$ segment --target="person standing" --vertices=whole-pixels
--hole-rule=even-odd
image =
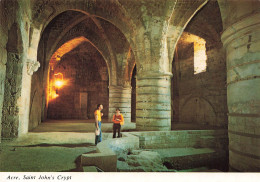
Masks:
[[[102,104],[98,104],[97,107],[97,108],[94,113],[95,119],[95,126],[96,130],[95,135],[96,133],[95,141],[95,145],[96,145],[100,142],[102,141],[102,137],[101,124],[101,118],[103,115],[104,114],[100,112],[103,110],[103,106]]]
[[[113,124],[114,122],[113,127],[113,138],[116,138],[116,133],[118,130],[118,134],[117,138],[121,137],[121,132],[120,134],[121,126],[122,125],[124,124],[124,120],[123,116],[120,112],[120,110],[118,107],[116,110],[116,114],[113,115]]]

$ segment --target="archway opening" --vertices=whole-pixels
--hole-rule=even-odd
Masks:
[[[102,120],[106,122],[109,116],[110,103],[109,102],[109,89],[108,85],[122,85],[125,81],[120,82],[124,74],[114,74],[122,72],[127,64],[127,57],[130,45],[124,35],[115,25],[100,17],[94,16],[90,16],[81,12],[69,10],[56,16],[46,27],[42,34],[38,49],[37,58],[41,65],[40,69],[33,75],[31,92],[30,121],[29,128],[31,131],[44,121],[58,119],[88,120],[92,122],[94,117],[93,113],[96,108],[97,104],[103,104],[104,107]],[[56,83],[63,84],[57,86]]]
[[[226,104],[226,91],[225,83],[226,77],[226,68],[222,43],[220,38],[223,28],[218,3],[216,2],[209,2],[194,16],[185,29],[176,46],[172,66],[173,77],[172,82],[172,129],[213,129],[226,127],[227,123],[227,119],[226,115],[227,111]]]
[[[94,47],[88,42],[84,42],[60,58],[59,54],[55,52],[53,57],[56,57],[56,60],[51,59],[50,63],[49,80],[48,90],[49,96],[48,95],[47,119],[81,119],[79,120],[93,119],[94,117],[93,113],[95,108],[98,103],[102,103],[104,106],[104,118],[107,118],[108,112],[108,71],[104,59]],[[59,48],[58,51],[62,52]]]
[[[65,11],[54,18],[46,27],[41,36],[38,48],[37,59],[40,62],[41,66],[37,72],[33,74],[32,79],[30,113],[29,131],[34,131],[41,122],[54,122],[60,120],[64,120],[67,122],[86,122],[93,121],[94,116],[93,114],[97,104],[101,103],[104,105],[103,116],[104,121],[108,118],[108,99],[109,71],[111,68],[108,48],[106,40],[91,17],[80,12],[74,11]],[[52,127],[47,130],[52,132]],[[72,131],[67,128],[66,131]]]

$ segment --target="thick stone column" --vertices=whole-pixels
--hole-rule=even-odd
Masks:
[[[113,86],[109,86],[109,122],[112,122],[112,118],[115,113],[116,108],[119,108],[124,117],[125,123],[126,124],[131,122],[131,87]]]
[[[12,52],[8,52],[7,56],[6,71],[7,69],[5,81],[4,100],[2,116],[2,134],[3,138],[13,138],[18,136],[19,120],[19,98],[21,97],[21,93],[22,75],[23,65],[20,54]]]
[[[256,14],[252,14],[240,20],[226,29],[222,36],[223,43],[226,49],[227,71],[227,90],[228,113],[229,151],[229,159],[230,171],[248,171],[255,172],[260,171],[260,94],[260,13]]]
[[[6,70],[7,53],[6,49],[2,48],[1,43],[0,45],[0,56],[1,54],[0,59],[0,144],[1,142],[2,125],[2,111],[4,99],[4,88],[5,84]]]
[[[136,129],[140,131],[154,131],[171,130],[171,74],[155,73],[150,73],[146,74],[141,74],[137,77],[136,100]]]

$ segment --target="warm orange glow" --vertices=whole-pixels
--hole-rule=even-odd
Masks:
[[[53,93],[52,98],[57,98],[59,95],[54,92]]]
[[[78,37],[68,41],[65,43],[60,47],[55,52],[52,56],[50,60],[50,63],[52,63],[56,64],[61,60],[62,56],[69,52],[75,48],[83,42],[87,42],[87,39],[85,37],[81,36],[82,37]]]
[[[64,84],[65,83],[61,80],[57,80],[56,82],[55,80],[55,86],[59,88],[61,88]]]
[[[55,74],[54,75],[54,79],[55,79],[54,83],[55,87],[60,88],[64,85],[63,78],[63,74],[61,73],[57,73]]]
[[[63,78],[63,74],[61,73],[57,73],[53,75],[54,77],[50,80],[49,85],[49,100],[51,101],[60,96],[58,95],[60,94],[57,94],[60,88],[61,88],[66,85],[67,85],[68,80],[64,80]]]
[[[60,61],[62,59],[60,57],[56,57],[56,61]]]
[[[49,101],[51,101],[56,98],[60,96],[55,92],[57,91],[54,90],[50,92],[49,97]]]
[[[54,73],[55,80],[59,80],[57,79],[63,80],[63,74],[61,73],[56,73],[55,75]]]

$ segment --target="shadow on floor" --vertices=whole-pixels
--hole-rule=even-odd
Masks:
[[[95,146],[95,144],[91,143],[84,143],[80,144],[40,144],[34,145],[18,146],[12,146],[14,147],[18,147],[16,148],[21,147],[64,147],[71,148],[84,147],[88,147]]]

